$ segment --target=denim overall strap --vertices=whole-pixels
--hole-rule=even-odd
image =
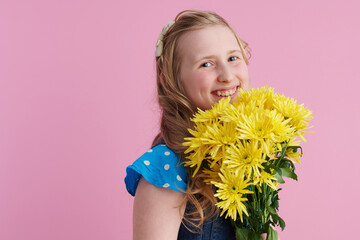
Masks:
[[[234,228],[231,223],[230,218],[225,219],[223,215],[221,218],[218,214],[212,218],[207,219],[202,225],[201,229],[196,229],[188,225],[186,226],[196,232],[193,233],[187,229],[184,225],[186,223],[182,223],[180,227],[178,236],[178,240],[235,240],[235,232]],[[192,210],[194,208],[190,206],[192,205],[187,204],[185,212]]]

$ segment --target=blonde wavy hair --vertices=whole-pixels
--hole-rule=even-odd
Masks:
[[[246,42],[240,38],[226,20],[214,12],[195,10],[186,10],[179,13],[175,18],[175,22],[169,29],[164,36],[163,41],[163,50],[161,55],[156,58],[157,90],[158,100],[161,110],[160,132],[153,141],[152,146],[158,144],[161,137],[166,145],[175,152],[183,159],[186,157],[184,152],[187,148],[182,145],[184,138],[190,136],[188,129],[194,127],[190,119],[197,109],[185,94],[184,89],[180,80],[180,71],[181,61],[180,54],[177,47],[180,37],[185,33],[190,31],[202,29],[210,26],[219,25],[228,27],[234,34],[241,49],[244,60],[248,65],[251,54],[251,50]],[[215,205],[217,201],[214,196],[213,187],[204,183],[203,178],[203,174],[200,170],[195,177],[191,177],[193,173],[192,169],[187,168],[189,178],[185,198],[181,206],[189,202],[194,206],[194,211],[189,212],[185,212],[183,222],[187,223],[196,228],[200,228],[204,221],[218,213],[218,209]]]

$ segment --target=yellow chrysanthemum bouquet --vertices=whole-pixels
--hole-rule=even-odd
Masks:
[[[225,217],[231,217],[236,228],[237,239],[246,240],[261,239],[260,233],[268,233],[267,239],[277,239],[277,232],[271,227],[278,225],[284,230],[285,222],[278,215],[279,199],[278,194],[280,190],[279,184],[284,183],[283,177],[288,177],[297,180],[294,162],[299,162],[302,155],[302,149],[299,145],[301,140],[305,141],[304,134],[309,127],[308,121],[312,119],[312,112],[301,105],[297,104],[296,100],[274,93],[274,89],[266,87],[245,91],[241,89],[236,101],[230,104],[230,98],[223,98],[210,109],[205,111],[199,110],[192,120],[195,124],[194,130],[189,129],[192,136],[185,139],[184,145],[189,147],[186,151],[187,157],[185,165],[194,168],[194,176],[199,170],[206,176],[204,181],[216,187],[215,197],[219,200],[217,204],[221,211],[221,215],[226,213]]]

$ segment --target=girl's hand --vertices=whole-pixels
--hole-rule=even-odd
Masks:
[[[148,182],[142,177],[140,180],[136,191],[134,203],[133,224],[133,240],[151,240],[155,239],[160,240],[176,240],[177,238],[181,222],[182,216],[185,210],[185,206],[179,211],[178,207],[182,202],[185,196],[185,194],[168,189],[154,186]]]

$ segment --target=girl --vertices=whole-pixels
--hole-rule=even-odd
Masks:
[[[160,132],[153,141],[152,148],[127,168],[127,174],[125,181],[129,193],[135,196],[133,222],[133,239],[149,239],[163,240],[180,239],[204,239],[227,240],[235,239],[235,234],[229,218],[219,217],[219,212],[215,205],[216,201],[212,187],[204,183],[201,171],[193,178],[191,169],[184,167],[182,163],[185,158],[184,152],[187,148],[182,145],[185,137],[189,137],[188,129],[193,127],[190,119],[198,108],[205,110],[211,108],[214,103],[225,97],[235,98],[239,88],[250,89],[250,79],[247,67],[250,51],[246,42],[240,39],[228,23],[216,13],[193,10],[186,10],[178,14],[175,19],[166,25],[160,35],[156,47],[157,91],[159,104],[162,111]]]

